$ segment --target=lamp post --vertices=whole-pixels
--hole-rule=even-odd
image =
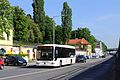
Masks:
[[[55,26],[54,25],[55,23],[53,21],[53,44],[55,44]]]
[[[53,21],[53,44],[55,44],[55,25],[54,27],[55,23]],[[53,19],[57,17],[61,17],[59,16],[64,17],[68,15],[56,15],[58,16],[53,16]]]

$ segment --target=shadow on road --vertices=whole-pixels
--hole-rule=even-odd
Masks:
[[[26,66],[22,66],[19,68],[42,68],[42,69],[46,68],[50,69],[55,68],[61,68],[58,66],[59,67],[49,66],[40,66],[32,65],[28,65]],[[67,64],[69,65],[62,65],[62,67],[68,66],[72,64]]]
[[[49,66],[38,66],[34,65],[30,65],[28,66],[22,66],[19,68],[31,68],[35,69],[33,68],[37,69],[35,68],[39,69],[43,68],[41,69],[47,68],[45,69],[49,68],[48,69],[52,68],[51,69],[56,67],[50,67],[52,66],[47,67]]]
[[[113,71],[114,67],[114,57],[110,58],[110,59],[106,61],[91,68],[81,73],[79,73],[75,76],[68,80],[114,80],[114,71],[113,73],[114,69]]]

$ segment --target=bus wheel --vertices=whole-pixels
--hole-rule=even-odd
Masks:
[[[60,59],[60,62],[59,66],[62,67],[62,61]]]

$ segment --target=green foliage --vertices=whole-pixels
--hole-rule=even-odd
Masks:
[[[83,38],[87,40],[92,46],[92,48],[93,50],[91,51],[94,51],[96,44],[95,44],[97,40],[96,40],[94,36],[92,35],[91,34],[90,30],[87,28],[79,28],[76,30],[72,31],[71,36],[72,39],[79,38]]]
[[[10,29],[12,29],[12,24],[13,26],[12,20],[13,16],[12,11],[13,10],[11,6],[10,5],[9,1],[7,0],[0,0],[0,39],[4,39],[3,34],[4,31],[9,37],[10,35]]]
[[[27,42],[28,40],[27,41],[28,37],[28,30],[27,17],[26,17],[24,12],[21,8],[17,7],[14,7],[14,13],[13,20],[14,34],[14,38],[13,36],[14,40],[21,42],[21,41],[24,42],[24,41]]]
[[[42,33],[40,32],[38,27],[34,27],[33,29],[34,33],[33,31],[35,37],[35,41],[33,42],[38,43],[42,43],[43,40]]]
[[[53,43],[53,29],[54,23],[53,19],[48,16],[46,16],[45,19],[45,34],[43,42],[44,41],[43,43],[48,43],[49,44]]]
[[[71,36],[72,24],[72,11],[70,7],[68,6],[67,2],[64,2],[63,7],[63,9],[61,13],[62,17],[61,21],[62,19],[62,24],[63,38],[63,44],[66,44],[68,40],[69,40]]]
[[[78,28],[78,33],[77,37],[81,38],[85,38],[87,41],[88,38],[88,36],[89,38],[91,34],[88,28]]]
[[[92,46],[92,50],[94,53],[95,49],[96,44],[95,44],[97,40],[96,39],[93,35],[90,35],[87,40],[88,40],[88,41]]]
[[[21,8],[17,7],[14,7],[14,14],[13,19],[14,31],[14,35],[13,39],[14,37],[14,42],[19,45],[24,45],[22,44],[27,45],[37,43],[41,43],[43,39],[42,37],[42,33],[40,32],[38,24],[35,23],[32,19],[31,15],[30,14],[26,16],[24,12]]]
[[[44,0],[33,0],[33,5],[32,3],[33,9],[33,14],[34,22],[38,24],[39,25],[39,29],[42,33],[43,37],[45,36],[45,18],[44,5]]]
[[[31,18],[30,15],[26,17],[29,19],[27,20],[28,26],[28,33],[29,37],[28,38],[28,42],[33,43],[41,43],[42,41],[42,34],[39,29],[38,26],[39,28],[38,24],[34,23]]]
[[[27,54],[6,54],[6,56],[19,56],[24,57],[29,55]]]
[[[28,36],[29,34],[28,40],[29,42],[34,43],[35,39],[35,37],[33,32],[34,31],[30,29],[29,32]]]
[[[103,41],[102,43],[102,48],[103,52],[106,52],[107,51],[107,47],[105,43]]]
[[[61,44],[62,42],[62,27],[59,25],[57,25],[55,31],[55,43],[57,44]]]

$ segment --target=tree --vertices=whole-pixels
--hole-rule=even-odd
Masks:
[[[78,30],[73,30],[71,33],[71,39],[79,38],[77,37],[78,33],[77,35]]]
[[[28,24],[28,36],[29,34],[28,41],[31,43],[41,43],[42,41],[42,33],[40,32],[38,24],[35,23],[30,16],[31,16],[30,14],[28,17],[27,15],[28,18],[28,22],[27,20]]]
[[[92,50],[94,53],[95,49],[96,43],[97,42],[96,38],[92,35],[90,35],[87,40],[88,40],[88,41],[92,46]]]
[[[91,33],[89,29],[87,28],[78,28],[77,30],[73,30],[71,34],[71,37],[72,39],[77,38],[83,38],[87,40],[92,46],[92,47],[93,51],[92,49],[93,53],[96,45],[97,44],[95,44],[97,40],[96,39]]]
[[[84,39],[88,40],[88,38],[91,34],[90,30],[87,28],[78,28],[78,30],[77,34],[78,32],[77,37],[80,38],[86,38]]]
[[[35,41],[33,42],[38,43],[42,43],[43,39],[42,34],[39,30],[39,28],[37,27],[39,25],[35,24],[34,24],[36,27],[33,28],[34,38],[35,36]]]
[[[17,7],[14,7],[14,11],[13,20],[14,34],[14,38],[13,36],[14,41],[23,42],[27,42],[28,40],[28,28],[27,17],[26,17],[24,12],[21,8]]]
[[[72,11],[70,7],[68,6],[67,2],[64,2],[63,4],[63,8],[61,13],[62,17],[61,15],[62,19],[61,18],[62,22],[62,26],[63,38],[63,44],[67,44],[67,42],[70,38],[71,37],[72,23]]]
[[[35,39],[34,33],[33,30],[34,30],[33,27],[37,27],[33,25],[35,24],[32,20],[32,18],[30,14],[27,14],[27,18],[28,28],[28,37],[29,35],[28,40],[29,43],[34,43]]]
[[[45,19],[45,31],[44,42],[42,43],[50,43],[48,44],[53,43],[53,26],[56,26],[54,24],[54,20],[48,16],[46,16]]]
[[[33,0],[33,5],[32,3],[33,9],[33,14],[34,22],[38,24],[39,25],[39,29],[42,33],[43,37],[45,36],[45,18],[44,5],[44,0]]]
[[[12,29],[12,24],[13,26],[12,20],[13,16],[12,11],[13,10],[11,6],[10,5],[9,1],[7,0],[0,0],[0,39],[4,39],[3,34],[4,31],[9,37],[10,35],[10,29]]]
[[[105,43],[103,41],[102,43],[102,48],[103,52],[106,52],[107,51],[107,47]]]
[[[35,37],[32,29],[30,29],[29,32],[28,42],[33,43],[34,43],[35,39]]]
[[[57,25],[55,31],[55,43],[57,44],[61,44],[62,40],[62,27],[59,25]]]

